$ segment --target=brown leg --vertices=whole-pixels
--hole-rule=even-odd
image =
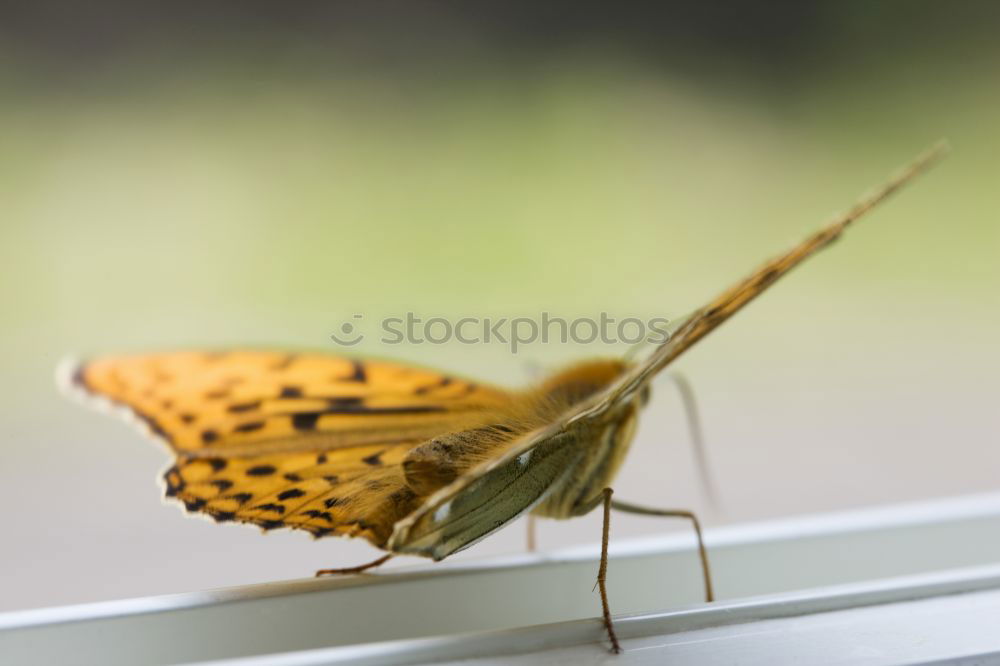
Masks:
[[[706,601],[710,602],[714,600],[714,594],[707,552],[704,543],[700,523],[693,512],[686,510],[666,510],[650,508],[619,501],[615,501],[611,504],[614,509],[629,513],[644,515],[683,518],[690,520],[696,534],[704,583]]]
[[[608,562],[609,529],[610,525],[611,501],[613,492],[611,488],[604,488],[603,493],[603,503],[604,507],[601,558],[597,581],[601,598],[603,615],[606,628],[611,645],[612,653],[621,653],[621,648],[614,630],[606,587],[606,578]]]
[[[380,566],[393,557],[393,554],[389,553],[371,562],[361,565],[353,567],[334,569],[321,569],[316,572],[316,577],[320,577],[326,575],[347,575],[360,573],[373,568]]]
[[[536,522],[537,520],[535,516],[528,514],[526,522],[526,547],[527,551],[532,553],[536,552]]]

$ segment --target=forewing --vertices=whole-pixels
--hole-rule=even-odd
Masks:
[[[185,352],[101,358],[78,365],[71,374],[72,387],[125,408],[179,454],[214,455],[220,451],[250,454],[296,450],[313,450],[423,438],[464,413],[486,409],[509,400],[506,392],[428,370],[384,361],[365,361],[324,354],[290,354],[272,351],[246,350],[216,353]]]

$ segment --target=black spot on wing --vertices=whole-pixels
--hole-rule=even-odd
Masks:
[[[756,281],[758,285],[766,285],[774,281],[778,277],[780,273],[777,267],[772,266],[763,272]]]
[[[301,431],[310,431],[315,429],[318,420],[323,412],[302,412],[293,414],[291,418],[292,424],[295,429]]]
[[[144,423],[154,435],[168,442],[173,440],[157,421],[152,417],[133,410],[132,413]]]
[[[253,494],[248,492],[239,492],[241,493],[236,493],[223,499],[230,499],[234,500],[238,502],[242,505],[249,501],[249,500],[253,498]]]
[[[227,467],[228,462],[226,459],[215,457],[210,458],[205,458],[204,461],[208,463],[212,468],[213,472],[217,473],[217,472],[221,471]]]
[[[273,474],[278,470],[272,465],[259,465],[247,469],[245,473],[250,476],[267,476]]]
[[[228,411],[232,413],[239,413],[253,411],[260,408],[262,402],[258,401],[252,401],[254,402],[239,403],[233,404],[228,407]]]
[[[185,500],[184,504],[187,511],[192,512],[198,511],[204,507],[207,503],[205,499],[199,498],[191,500]]]
[[[266,503],[252,508],[257,510],[282,514],[285,512],[286,508],[284,505],[275,503]]]
[[[377,526],[362,519],[358,519],[344,523],[346,525],[353,525],[357,526],[359,530],[369,530],[375,532],[377,531]]]
[[[348,376],[340,378],[339,381],[348,382],[367,383],[367,375],[365,366],[363,362],[359,360],[352,360],[352,372]]]
[[[259,526],[265,531],[267,531],[280,528],[285,526],[284,520],[266,520],[258,523]]]
[[[287,473],[283,475],[285,479],[289,481],[296,482],[302,481],[302,477],[298,474],[294,473]]]
[[[215,512],[210,514],[216,522],[229,522],[235,519],[235,512]]]
[[[301,388],[296,386],[285,386],[281,388],[279,395],[280,398],[298,398],[302,397],[303,393]]]
[[[384,451],[365,457],[361,460],[366,464],[372,466],[378,466],[383,464],[380,458]]]
[[[328,404],[332,407],[339,407],[358,406],[363,404],[365,398],[358,396],[342,396],[336,397],[327,398]]]
[[[204,444],[210,444],[218,439],[218,434],[215,430],[209,429],[205,429],[201,434],[201,438]]]
[[[220,493],[226,491],[233,486],[233,482],[229,480],[224,479],[220,479],[211,481],[210,484],[218,489]]]
[[[256,421],[252,422],[248,422],[240,424],[234,427],[234,432],[245,433],[256,431],[265,427],[265,422],[261,421]]]
[[[164,474],[164,478],[166,485],[166,496],[171,497],[175,496],[184,489],[186,484],[181,476],[177,467],[173,466]]]
[[[277,499],[282,501],[296,498],[304,496],[306,494],[303,490],[296,488],[283,491],[277,495]]]
[[[331,523],[335,522],[332,516],[329,512],[314,510],[303,511],[303,515],[309,516],[311,518],[321,518]]]
[[[204,393],[206,399],[212,400],[216,400],[223,399],[229,396],[229,389],[219,389]]]
[[[414,395],[424,395],[438,388],[442,388],[447,386],[454,382],[452,378],[447,376],[440,379],[439,381],[429,385],[421,386],[414,390]]]

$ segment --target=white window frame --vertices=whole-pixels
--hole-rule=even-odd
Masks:
[[[705,531],[719,602],[701,603],[701,582],[691,536],[680,534],[614,543],[608,577],[610,598],[626,653],[608,662],[597,594],[592,591],[597,569],[596,546],[476,562],[440,563],[342,579],[311,579],[175,595],[0,614],[0,662],[13,664],[96,663],[107,665],[210,662],[266,664],[427,664],[476,658],[478,663],[604,663],[883,664],[1000,663],[1000,493],[996,493],[728,526]]]

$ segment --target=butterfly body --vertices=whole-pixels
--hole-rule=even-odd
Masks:
[[[630,406],[604,423],[579,426],[565,435],[567,446],[580,450],[580,457],[566,472],[562,479],[556,483],[546,497],[530,512],[534,515],[550,518],[565,519],[582,515],[594,508],[593,500],[599,496],[603,488],[610,487],[627,454],[635,433],[638,417],[637,409]]]
[[[496,416],[492,424],[433,440],[428,445],[434,449],[424,465],[437,474],[440,484],[436,487],[421,485],[423,490],[435,490],[455,480],[461,472],[472,472],[475,466],[496,457],[499,452],[522,437],[555,421],[581,403],[604,390],[622,375],[628,365],[619,359],[602,359],[578,363],[552,376],[538,387],[523,393],[507,412]],[[599,419],[575,424],[559,435],[560,446],[567,448],[567,460],[558,470],[561,477],[545,482],[546,492],[531,511],[534,515],[563,519],[579,515],[579,507],[596,496],[613,479],[625,456],[634,434],[639,407],[649,399],[647,391]],[[410,453],[404,465],[411,488],[417,488],[409,468],[427,445],[422,445]],[[441,464],[453,455],[465,468]],[[454,470],[453,474],[441,475],[442,469]]]
[[[593,508],[592,500],[600,495],[602,489],[609,486],[625,458],[635,433],[639,412],[648,400],[649,388],[595,420],[588,420],[572,424],[562,436],[567,447],[578,451],[579,459],[565,470],[563,478],[555,483],[546,496],[532,511],[533,515],[561,519],[574,517]],[[553,393],[572,396],[572,407],[608,388],[626,371],[627,365],[620,361],[597,362],[576,365],[550,379],[545,386]]]
[[[515,432],[505,448],[492,451],[490,458],[426,499],[420,508],[397,523],[387,546],[390,551],[425,556],[440,560],[457,551],[468,547],[525,513],[560,519],[578,516],[594,508],[603,488],[610,484],[626,455],[634,434],[639,410],[648,400],[649,391],[647,385],[613,408],[602,412],[598,418],[584,419],[552,427],[589,402],[596,401],[622,378],[630,366],[619,360],[583,362],[555,375],[524,398],[532,414],[527,423],[537,427],[527,432]],[[535,440],[530,450],[518,453],[518,448],[528,437],[551,431]]]

